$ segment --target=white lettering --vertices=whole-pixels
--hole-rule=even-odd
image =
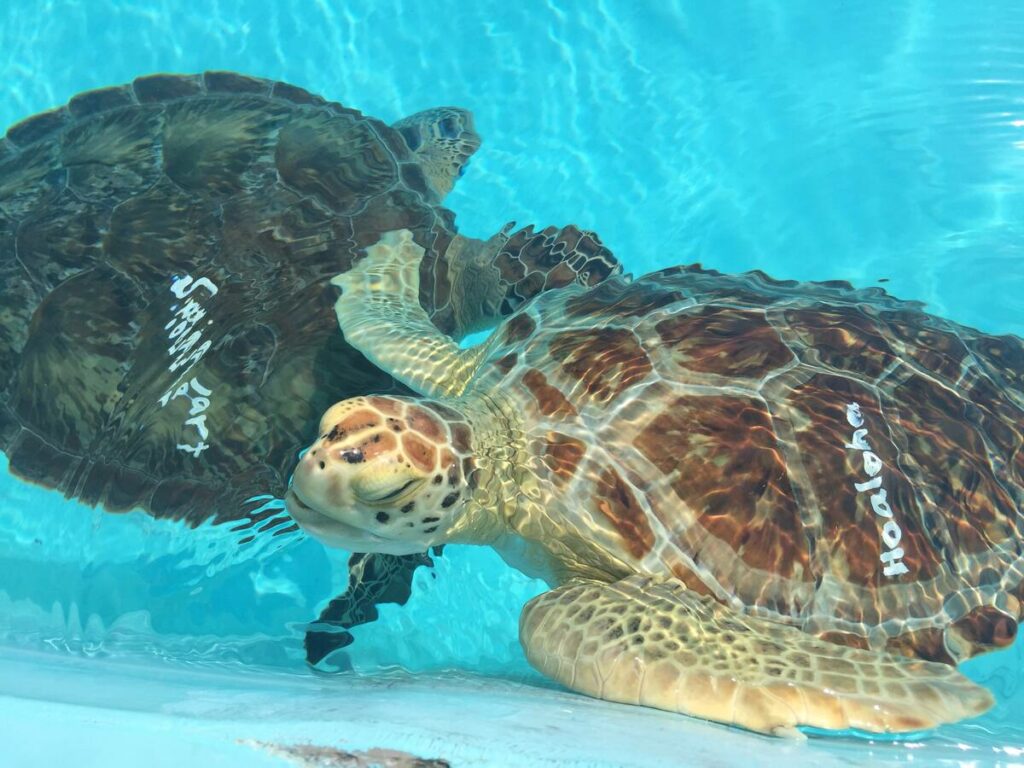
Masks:
[[[882,463],[879,457],[871,451],[863,451],[862,456],[865,472],[872,477],[878,475],[882,468]]]
[[[907,567],[901,560],[904,554],[903,549],[898,547],[881,553],[880,560],[884,566],[883,572],[885,576],[890,577],[905,574],[910,571]]]
[[[909,569],[902,561],[905,552],[898,546],[902,538],[902,530],[888,501],[887,490],[882,487],[884,465],[881,458],[871,450],[868,441],[869,430],[864,426],[865,420],[859,404],[851,403],[846,406],[847,423],[855,429],[849,442],[845,444],[845,448],[860,451],[865,474],[871,479],[861,482],[854,482],[854,488],[858,494],[874,491],[869,497],[872,510],[877,517],[886,519],[880,531],[882,542],[887,549],[880,554],[880,560],[883,565],[883,573],[887,578],[909,573]]]
[[[195,426],[200,436],[201,440],[205,440],[209,437],[209,432],[206,426],[206,414],[188,419],[185,423],[188,425]]]
[[[882,480],[881,476],[877,476],[869,481],[861,483],[855,483],[854,486],[859,493],[880,488],[882,484]]]
[[[883,526],[882,531],[882,537],[885,544],[890,550],[895,548],[899,543],[902,536],[902,532],[900,526],[892,520],[887,520]]]
[[[866,451],[870,449],[869,444],[865,441],[869,430],[861,428],[854,431],[851,442],[846,444],[845,447],[862,451]]]
[[[186,352],[192,348],[199,340],[202,334],[199,332],[193,332],[189,337],[182,336],[182,338],[170,347],[168,349],[169,355],[178,355],[179,353]]]
[[[870,497],[870,503],[875,514],[881,517],[888,518],[892,518],[893,514],[892,510],[887,501],[887,493],[885,489],[881,489]]]
[[[169,342],[168,354],[173,358],[167,369],[172,373],[179,373],[176,381],[159,399],[160,407],[166,407],[171,400],[184,397],[190,400],[189,417],[183,425],[194,427],[200,439],[197,444],[179,443],[177,449],[196,457],[211,446],[206,441],[210,435],[206,422],[206,410],[210,407],[212,391],[201,385],[196,377],[185,383],[181,383],[195,365],[199,363],[212,346],[212,342],[203,338],[202,330],[197,330],[197,326],[207,315],[206,309],[194,298],[190,298],[181,305],[171,305],[172,316],[164,327]],[[203,277],[196,279],[189,275],[174,277],[170,287],[171,293],[179,300],[191,296],[199,289],[203,289],[212,297],[217,295],[219,289],[210,279]]]
[[[175,278],[171,285],[171,291],[177,298],[182,299],[190,295],[198,288],[204,288],[213,296],[217,294],[218,290],[216,285],[206,278],[200,278],[193,283],[193,278],[189,275]]]
[[[849,425],[858,428],[862,426],[864,422],[859,404],[855,403],[851,403],[846,406],[846,418]]]
[[[210,341],[205,341],[202,345],[195,350],[186,360],[184,354],[175,360],[169,368],[170,372],[175,372],[179,368],[187,363],[186,373],[202,358],[212,345]],[[186,348],[185,352],[189,351]]]
[[[196,445],[180,444],[176,445],[177,449],[190,454],[194,457],[198,457],[201,453],[210,447],[206,442],[201,442]]]

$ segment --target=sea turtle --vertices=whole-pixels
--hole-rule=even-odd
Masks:
[[[555,587],[526,604],[519,635],[531,664],[572,689],[611,700],[676,710],[768,733],[793,736],[797,725],[896,732],[920,729],[983,713],[994,699],[949,665],[1012,641],[1020,617],[1024,568],[1024,345],[1019,338],[989,336],[924,313],[920,305],[841,283],[777,282],[758,272],[729,277],[694,265],[539,297],[501,324],[484,344],[463,351],[433,328],[416,301],[422,248],[405,231],[386,234],[348,274],[340,276],[339,321],[347,340],[424,397],[361,397],[336,404],[325,413],[318,437],[295,471],[287,507],[303,527],[328,543],[361,551],[416,552],[447,541],[493,545],[508,561]]]
[[[251,499],[261,494],[282,497],[299,450],[323,410],[337,399],[373,391],[408,392],[342,341],[332,310],[336,292],[328,281],[385,231],[408,227],[427,252],[419,301],[440,330],[458,336],[489,325],[537,292],[578,280],[595,283],[619,267],[595,235],[575,228],[510,231],[511,224],[485,243],[455,234],[453,215],[440,205],[480,144],[470,112],[450,107],[427,110],[388,125],[293,86],[226,72],[155,76],[76,96],[65,106],[12,126],[0,143],[0,445],[16,475],[113,511],[141,508],[157,517],[235,523],[243,538],[291,524],[281,509]],[[408,568],[389,560],[372,569],[379,597],[394,574],[407,579]]]

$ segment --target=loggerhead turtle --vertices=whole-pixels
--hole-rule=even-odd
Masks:
[[[777,282],[758,272],[732,277],[694,267],[671,268],[631,282],[615,277],[598,287],[543,295],[510,317],[481,346],[463,351],[431,327],[415,300],[422,250],[406,232],[387,233],[348,274],[339,276],[338,318],[348,341],[427,399],[365,396],[333,405],[321,421],[319,437],[297,467],[286,503],[297,522],[325,542],[363,551],[415,552],[446,541],[492,545],[511,563],[555,587],[526,605],[519,635],[532,665],[572,689],[602,698],[674,710],[777,735],[795,735],[797,725],[896,732],[920,729],[983,713],[994,699],[949,665],[1012,641],[1020,615],[1024,567],[1024,345],[1018,338],[989,336],[925,314],[918,305],[840,283]]]
[[[332,310],[336,291],[328,281],[387,230],[407,227],[426,250],[419,300],[439,329],[457,336],[488,325],[537,292],[578,280],[597,282],[618,267],[596,236],[576,228],[502,231],[484,243],[455,234],[454,216],[440,205],[481,142],[468,111],[448,107],[420,112],[390,126],[290,85],[220,71],[191,76],[154,75],[121,86],[79,94],[64,107],[24,120],[0,139],[0,445],[16,475],[113,511],[141,508],[157,517],[235,523],[252,535],[291,523],[283,513],[246,502],[259,493],[282,497],[302,443],[330,402],[371,391],[408,392],[342,341]],[[388,584],[412,574],[407,565],[387,559],[368,569],[375,585],[358,600],[401,599],[402,587]]]

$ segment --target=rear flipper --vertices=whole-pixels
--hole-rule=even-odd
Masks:
[[[520,624],[520,638],[532,666],[573,690],[604,699],[671,710],[777,736],[801,737],[796,725],[890,733],[920,730],[982,714],[993,705],[993,695],[946,665],[834,645],[785,625],[740,614],[710,598],[697,595],[676,581],[634,576],[613,584],[579,580],[537,597],[526,605]]]
[[[349,563],[349,583],[345,593],[333,599],[306,632],[304,643],[307,663],[315,667],[337,651],[351,644],[354,638],[348,630],[356,626],[372,622],[378,618],[377,606],[384,603],[405,604],[411,595],[412,579],[417,567],[434,565],[430,553],[398,556],[378,553],[364,554],[352,554]],[[338,654],[331,659],[331,671],[346,671],[352,668],[346,655]],[[431,551],[435,557],[441,554],[442,547],[435,547]]]

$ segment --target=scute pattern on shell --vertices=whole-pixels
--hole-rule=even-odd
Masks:
[[[830,640],[951,662],[1013,642],[1024,596],[1024,344],[1015,337],[993,337],[925,313],[921,304],[894,299],[879,289],[856,290],[847,283],[782,283],[757,272],[729,276],[692,266],[667,269],[632,282],[611,280],[594,289],[542,296],[511,322],[493,345],[475,388],[506,393],[530,422],[534,468],[579,516],[568,536],[594,543],[636,572],[674,574],[688,585],[761,615],[792,623]],[[883,556],[891,547],[881,535],[886,520],[854,485],[881,476],[908,573],[885,576]],[[847,407],[858,405],[866,440],[882,469],[856,447]]]
[[[441,207],[416,158],[398,133],[379,121],[291,85],[224,72],[195,75],[155,75],[76,96],[65,106],[21,121],[0,140],[0,445],[16,474],[114,512],[139,507],[157,516],[187,520],[243,520],[258,533],[282,521],[246,502],[258,494],[282,495],[298,452],[330,403],[371,392],[399,394],[409,392],[344,343],[332,309],[338,291],[328,283],[390,230],[409,229],[428,255],[421,268],[421,302],[441,331],[457,330],[447,250],[456,237],[453,214]],[[507,312],[537,292],[588,276],[596,282],[619,268],[594,234],[571,227],[512,233],[497,254]],[[170,291],[177,277],[208,280],[216,289],[201,291],[200,317],[184,336],[210,348],[180,382],[181,369],[170,371],[176,314],[190,304]],[[189,397],[160,398],[192,378],[210,392],[206,407],[194,413]],[[200,460],[179,448],[209,442]],[[210,439],[184,422],[199,416]]]
[[[400,167],[415,160],[384,124],[288,85],[223,72],[192,76],[157,75],[74,97],[67,106],[25,120],[9,130],[0,150],[0,441],[16,473],[114,511],[140,506],[159,516],[230,519],[248,513],[247,496],[281,491],[303,435],[330,401],[369,390],[402,391],[390,378],[366,365],[352,372],[353,353],[338,340],[325,281],[348,266],[357,251],[356,231],[371,239],[394,226],[413,226],[428,247],[450,228],[424,188],[409,190],[400,179]],[[174,382],[166,328],[179,302],[169,289],[173,277],[209,278],[219,292],[203,305],[207,327],[218,347],[191,373],[213,392],[204,425],[221,443],[199,461],[177,449],[189,411],[187,401],[177,398],[161,409],[157,400]],[[233,408],[223,407],[230,391]]]

